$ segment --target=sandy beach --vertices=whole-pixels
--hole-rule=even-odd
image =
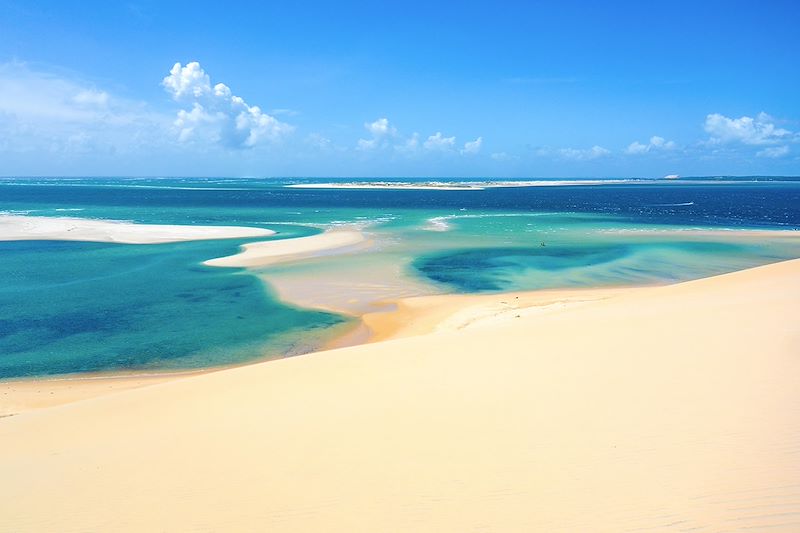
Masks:
[[[333,229],[317,235],[290,239],[249,243],[242,246],[242,251],[234,255],[207,260],[202,264],[218,267],[259,267],[277,263],[354,250],[359,245],[364,244],[367,240],[363,233],[357,230],[341,229]]]
[[[800,260],[669,286],[540,295],[518,303],[507,295],[468,297],[448,310],[444,298],[405,302],[403,323],[420,323],[413,336],[193,376],[0,418],[0,531],[166,530],[373,531],[648,531],[711,530],[796,531],[800,525],[800,426],[798,376],[800,347]]]
[[[122,375],[112,374],[88,374],[73,376],[60,376],[47,378],[0,381],[0,418],[32,410],[41,409],[105,395],[112,393],[164,382],[202,373],[207,371],[168,372],[148,374],[138,373]]]
[[[8,215],[0,215],[0,241],[35,240],[56,240],[123,243],[128,244],[151,244],[198,240],[258,237],[274,235],[274,231],[262,228],[233,226],[172,225],[138,224],[129,222],[67,217],[43,217]]]

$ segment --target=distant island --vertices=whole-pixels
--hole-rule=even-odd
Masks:
[[[655,180],[641,179],[575,179],[573,180],[534,180],[516,181],[512,180],[496,181],[365,181],[290,184],[285,186],[289,188],[318,189],[398,189],[421,190],[483,190],[489,188],[519,187],[559,186],[622,184],[636,182],[651,182]]]

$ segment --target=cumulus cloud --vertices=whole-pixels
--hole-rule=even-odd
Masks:
[[[185,142],[191,139],[204,138],[230,148],[252,148],[264,142],[274,141],[293,131],[293,127],[262,111],[260,107],[250,105],[242,98],[233,94],[230,88],[223,83],[211,84],[211,79],[198,62],[191,62],[183,66],[179,63],[175,63],[170,72],[162,81],[162,85],[175,101],[190,107],[179,110],[174,125],[178,132],[178,141]]]
[[[460,152],[463,154],[475,154],[479,152],[481,148],[483,140],[482,137],[479,137],[473,141],[466,142]]]
[[[162,84],[167,91],[177,100],[196,100],[204,97],[211,93],[210,78],[201,67],[199,62],[190,62],[184,67],[179,62],[174,64],[169,75],[162,80]],[[220,84],[222,89],[224,85]]]
[[[361,138],[357,140],[356,149],[365,152],[372,151],[391,150],[397,154],[407,156],[438,153],[469,154],[475,154],[479,152],[483,142],[482,137],[466,142],[461,149],[457,149],[457,141],[455,136],[446,137],[442,132],[437,132],[429,136],[422,142],[419,133],[415,132],[409,136],[401,135],[386,117],[381,117],[372,122],[364,122],[364,128],[370,134],[369,138]]]
[[[384,117],[385,118],[380,118],[375,121],[371,123],[365,123],[365,128],[375,137],[383,137],[389,135],[396,135],[396,128],[390,125],[388,119]]]
[[[452,150],[455,145],[456,139],[454,136],[450,137],[444,137],[441,132],[436,132],[436,133],[428,137],[423,146],[426,150],[433,151],[447,151]]]
[[[792,132],[777,126],[774,119],[769,115],[763,112],[754,117],[744,116],[737,118],[730,118],[717,113],[707,115],[704,126],[705,131],[710,134],[712,143],[726,143],[737,142],[749,145],[756,145],[775,144],[788,139],[792,136]]]
[[[652,136],[647,144],[636,141],[632,143],[627,147],[626,152],[628,154],[637,155],[653,152],[675,150],[676,144],[672,141],[666,141],[663,137],[657,136]]]
[[[368,122],[364,123],[364,127],[371,135],[371,139],[359,139],[357,143],[357,149],[364,151],[373,150],[379,148],[387,148],[391,143],[391,138],[395,136],[397,131],[390,123],[388,118],[383,117],[378,119],[373,122]]]
[[[408,155],[416,153],[420,149],[419,133],[414,132],[411,136],[404,140],[394,146],[395,150],[399,153]]]

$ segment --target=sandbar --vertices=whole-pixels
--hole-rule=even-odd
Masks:
[[[621,184],[636,182],[651,183],[655,180],[619,179],[599,179],[597,180],[535,180],[513,181],[463,181],[459,182],[447,181],[420,181],[402,182],[398,181],[352,182],[306,183],[284,185],[288,188],[313,189],[349,189],[406,190],[474,191],[484,190],[490,188],[536,187],[545,186],[569,186]]]
[[[274,235],[274,231],[265,228],[230,226],[182,225],[141,224],[122,221],[64,217],[50,217],[11,215],[0,215],[0,241],[35,240],[57,240],[135,244],[151,244],[201,240],[259,237]]]
[[[305,237],[249,243],[242,246],[239,253],[229,256],[207,260],[202,264],[218,267],[259,267],[282,262],[349,251],[367,242],[365,235],[361,231],[345,229],[335,229],[316,235]]]

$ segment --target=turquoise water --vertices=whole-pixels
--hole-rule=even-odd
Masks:
[[[252,359],[255,355],[267,357],[309,351],[319,344],[323,330],[345,322],[344,318],[334,314],[302,310],[280,304],[257,278],[244,272],[209,268],[198,264],[210,256],[235,252],[236,242],[201,242],[161,245],[124,245],[46,241],[0,243],[2,285],[0,300],[0,377],[98,371],[187,369],[237,363]],[[303,332],[302,341],[294,333]]]
[[[800,256],[799,239],[740,236],[725,229],[800,229],[800,182],[793,180],[698,181],[679,184],[641,184],[497,189],[482,191],[364,191],[287,189],[276,181],[216,179],[144,180],[105,179],[101,180],[0,180],[0,212],[45,216],[70,216],[134,221],[144,223],[266,226],[279,232],[275,239],[310,235],[334,226],[352,226],[366,231],[376,245],[358,254],[326,257],[253,271],[204,267],[203,260],[234,253],[246,239],[151,245],[136,245],[46,241],[0,242],[0,378],[106,371],[189,369],[231,364],[312,351],[356,322],[342,314],[302,308],[279,300],[274,289],[292,282],[313,296],[333,286],[368,292],[364,298],[421,293],[474,292],[611,285],[639,285],[691,279]],[[702,238],[684,230],[694,227],[721,231]]]

